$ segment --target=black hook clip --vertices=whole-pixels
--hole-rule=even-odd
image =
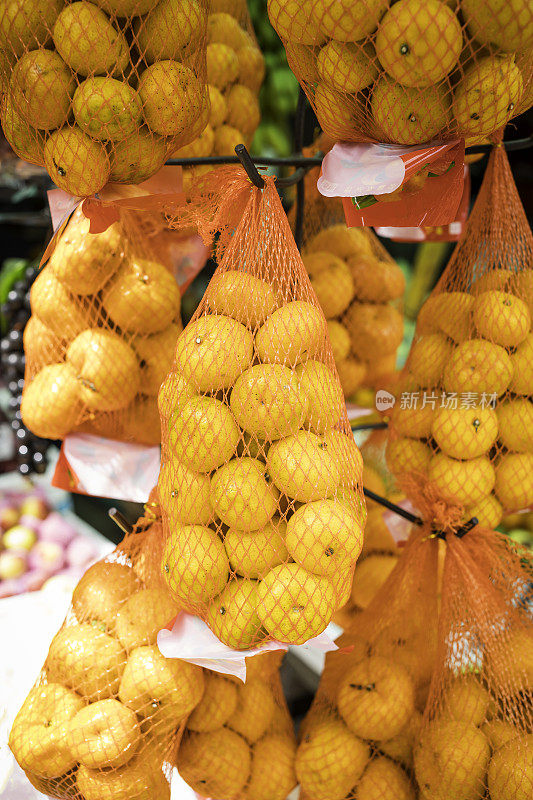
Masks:
[[[253,185],[260,189],[264,189],[265,182],[258,170],[244,144],[240,144],[235,147],[235,152]]]

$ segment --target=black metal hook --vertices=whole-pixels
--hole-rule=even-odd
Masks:
[[[117,509],[113,507],[108,510],[108,515],[119,528],[126,534],[131,534],[133,531],[133,527],[126,519]]]
[[[419,517],[407,511],[401,507],[385,498],[364,487],[363,490],[365,496],[392,511],[410,522],[419,526],[423,525],[423,520]]]
[[[244,144],[238,144],[235,148],[235,152],[253,185],[260,189],[263,189],[265,185],[265,181],[259,173],[251,157]]]

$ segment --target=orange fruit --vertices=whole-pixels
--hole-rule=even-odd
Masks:
[[[357,255],[349,258],[347,263],[351,270],[354,281],[355,291],[355,297],[363,302],[384,303],[402,296],[405,290],[405,280],[403,272],[397,264],[385,261],[381,261],[374,257]]]
[[[528,306],[524,301],[512,294],[505,292],[492,290],[483,293],[476,297],[473,306],[473,319],[479,334],[486,339],[496,344],[506,347],[517,347],[526,337],[531,327],[531,316]]]
[[[371,352],[376,359],[395,352],[403,340],[403,317],[396,309],[389,305],[354,302],[348,310],[343,321],[350,333],[353,349],[360,358]]]

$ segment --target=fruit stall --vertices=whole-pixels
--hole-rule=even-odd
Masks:
[[[0,797],[13,800],[531,800],[533,793],[533,251],[530,156],[533,143],[533,5],[529,0],[3,0],[0,14]]]

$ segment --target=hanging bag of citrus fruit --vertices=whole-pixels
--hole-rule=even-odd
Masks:
[[[61,0],[8,0],[0,9],[0,65],[4,90],[1,115],[3,131],[16,153],[27,161],[45,166],[55,184],[74,196],[89,196],[99,191],[108,181],[136,184],[156,173],[173,151],[195,138],[204,127],[210,110],[205,77],[207,6],[205,0],[108,0],[66,3]]]
[[[502,146],[492,151],[484,181],[464,234],[435,290],[420,310],[413,344],[397,391],[387,455],[389,467],[409,495],[413,479],[427,485],[438,507],[467,520],[474,517],[487,526],[496,527],[505,512],[529,508],[533,504],[532,377],[532,276],[533,238]]]
[[[242,170],[222,170],[203,191],[213,201],[205,217],[215,231],[233,223],[235,207],[246,206],[233,237],[222,236],[224,255],[195,315],[178,340],[172,368],[160,392],[162,436],[162,466],[158,485],[166,543],[161,568],[172,594],[192,612],[203,618],[221,642],[235,649],[247,649],[267,640],[301,644],[323,632],[350,585],[354,564],[361,550],[365,511],[361,488],[361,461],[348,424],[342,391],[335,368],[325,319],[301,261],[273,180],[267,178],[263,190],[251,186]]]
[[[21,409],[25,425],[38,436],[60,440],[74,431],[155,446],[160,440],[157,394],[171,364],[176,340],[182,328],[180,314],[180,291],[171,269],[170,252],[158,246],[158,236],[166,227],[163,217],[156,213],[120,211],[120,219],[100,234],[89,233],[90,222],[78,207],[58,239],[48,261],[33,284],[30,298],[32,314],[24,333],[24,346],[26,361],[25,384]]]

